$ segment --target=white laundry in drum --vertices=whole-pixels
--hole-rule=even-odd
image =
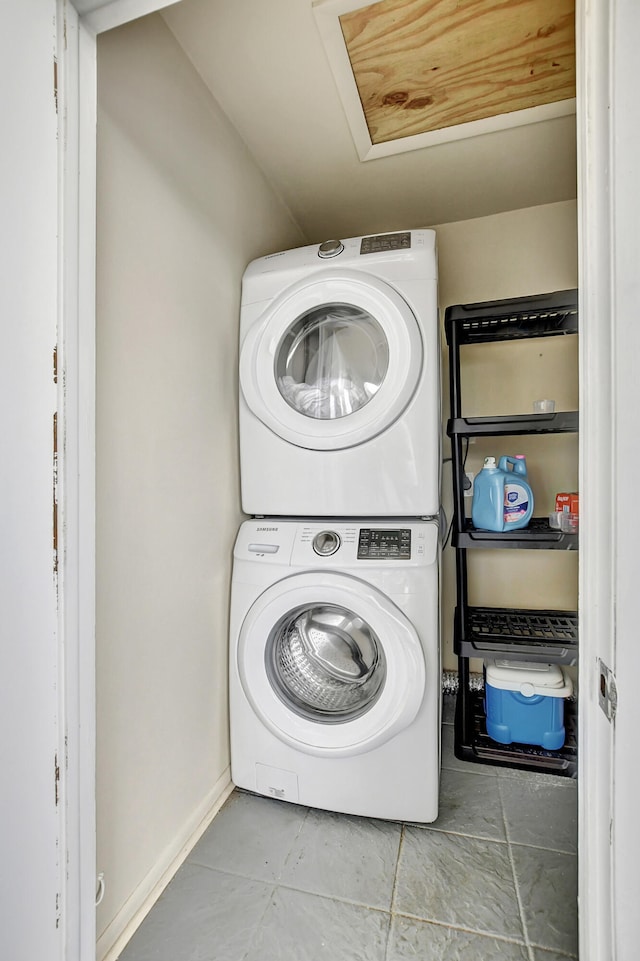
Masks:
[[[301,327],[285,355],[284,366],[287,373],[278,377],[278,385],[283,396],[295,409],[308,416],[328,420],[351,415],[365,405],[377,391],[386,368],[380,373],[380,351],[369,331],[374,321],[366,313],[338,305],[331,305],[324,310],[318,310],[312,322],[307,322]],[[302,368],[302,383],[291,373],[297,366]],[[377,339],[384,341],[381,330]]]
[[[305,383],[299,384],[290,376],[284,376],[278,382],[283,396],[295,409],[308,416],[319,418],[342,417],[350,414],[361,407],[368,401],[369,397],[363,386],[343,377],[323,378],[312,384]]]

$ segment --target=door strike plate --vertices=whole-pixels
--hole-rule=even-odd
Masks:
[[[616,714],[618,697],[615,677],[611,671],[602,660],[599,660],[599,704],[604,713],[609,720],[613,720]]]

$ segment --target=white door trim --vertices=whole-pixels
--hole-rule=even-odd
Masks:
[[[611,60],[608,88],[611,92],[609,152],[612,185],[608,197],[611,226],[611,247],[608,260],[611,277],[611,319],[613,414],[609,427],[613,436],[613,472],[609,505],[614,542],[614,584],[615,644],[613,668],[617,681],[618,705],[614,728],[612,840],[613,852],[613,927],[615,934],[615,957],[620,961],[637,958],[638,854],[640,850],[640,822],[637,815],[639,778],[636,760],[640,708],[637,686],[640,658],[638,639],[638,556],[640,525],[636,509],[636,480],[640,466],[640,449],[638,443],[638,358],[640,354],[640,326],[637,319],[640,306],[640,277],[638,247],[638,226],[640,222],[640,195],[638,173],[640,162],[640,123],[635,80],[637,72],[637,39],[640,32],[640,6],[636,0],[607,0],[610,13],[609,51]],[[600,506],[607,517],[604,498]]]
[[[1,306],[3,338],[0,385],[2,411],[2,558],[0,581],[2,620],[2,665],[0,685],[2,853],[3,875],[0,883],[1,955],[17,959],[45,958],[60,961],[64,955],[62,919],[65,872],[63,693],[60,683],[63,645],[58,614],[62,541],[56,523],[55,467],[60,448],[55,365],[59,294],[58,249],[59,114],[56,87],[56,0],[24,0],[3,5],[0,72],[3,80],[2,220],[3,224]]]
[[[636,686],[640,666],[637,641],[637,544],[639,534],[634,489],[640,462],[637,440],[637,359],[640,349],[637,315],[640,287],[637,264],[637,233],[640,209],[637,175],[640,152],[634,80],[640,9],[634,0],[585,0],[577,5],[579,227],[581,348],[580,446],[581,476],[580,670],[579,859],[580,956],[585,961],[626,961],[637,956],[635,909],[638,894],[637,855],[640,839],[636,807],[637,775],[634,761],[640,715]],[[599,706],[600,660],[617,676],[619,703],[615,721],[609,720]]]
[[[61,715],[66,763],[61,787],[65,805],[66,885],[63,895],[65,959],[94,957],[96,937],[95,918],[96,855],[95,850],[95,591],[95,292],[96,48],[95,35],[84,27],[73,6],[64,0],[57,0],[59,135],[59,249],[58,390],[59,443],[58,488],[59,534],[61,544],[59,613],[61,645]]]
[[[95,690],[95,326],[96,212],[97,34],[180,0],[144,0],[78,1],[76,6],[94,9],[81,18],[71,0],[57,0],[56,28],[59,132],[58,353],[58,448],[59,606],[60,758],[60,795],[64,805],[61,845],[66,852],[66,872],[60,912],[64,931],[64,961],[81,961],[95,957],[96,933]]]
[[[608,827],[611,818],[612,728],[597,704],[598,658],[611,665],[613,634],[613,554],[609,514],[601,507],[610,501],[612,450],[611,426],[612,400],[612,350],[609,324],[601,322],[611,316],[611,280],[609,266],[611,235],[607,197],[609,186],[609,101],[606,80],[609,73],[608,2],[590,5],[577,4],[577,83],[580,358],[580,480],[581,510],[579,600],[580,645],[579,711],[579,744],[589,747],[579,753],[579,834],[578,845],[580,954],[584,961],[612,961],[611,851]]]

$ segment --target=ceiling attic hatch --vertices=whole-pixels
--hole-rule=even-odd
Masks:
[[[575,0],[385,0],[364,6],[361,0],[313,0],[314,12],[360,160],[367,160],[575,113]]]

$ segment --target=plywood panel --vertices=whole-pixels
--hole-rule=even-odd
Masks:
[[[339,17],[340,23],[372,142],[375,144],[575,97],[575,0],[382,0]]]

